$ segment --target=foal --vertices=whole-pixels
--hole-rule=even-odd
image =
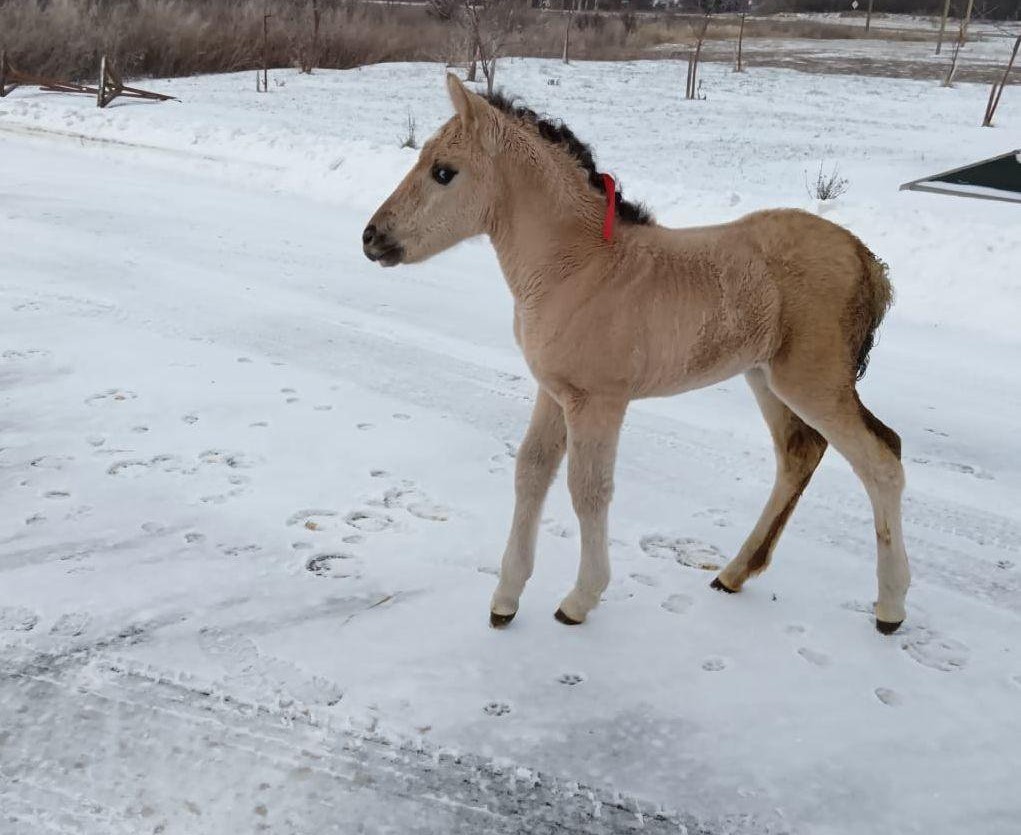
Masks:
[[[491,608],[492,626],[510,623],[532,570],[542,503],[566,451],[569,488],[582,533],[578,580],[555,614],[562,623],[580,624],[598,602],[610,579],[607,521],[619,432],[629,400],[680,393],[744,374],[773,437],[777,464],[774,488],[757,523],[737,555],[711,583],[718,591],[735,592],[768,566],[776,542],[829,443],[845,456],[864,485],[873,507],[878,547],[877,629],[888,635],[902,623],[910,573],[901,528],[902,469],[899,437],[862,405],[854,385],[863,373],[876,331],[892,299],[885,266],[852,233],[815,215],[793,210],[760,211],[724,225],[682,229],[658,226],[642,208],[622,200],[611,179],[597,174],[590,151],[568,130],[498,96],[479,97],[450,74],[446,81],[456,114],[424,146],[416,165],[374,215],[363,233],[364,254],[385,266],[420,262],[472,236],[488,234],[515,301],[514,334],[539,387],[529,429],[517,456],[514,518]]]

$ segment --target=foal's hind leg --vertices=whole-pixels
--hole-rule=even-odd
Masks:
[[[814,427],[847,459],[865,487],[872,504],[877,541],[878,598],[875,609],[877,630],[887,635],[895,631],[906,617],[904,603],[910,580],[908,561],[902,533],[901,498],[904,485],[904,474],[900,459],[900,437],[876,418],[861,402],[851,380],[832,386],[827,385],[816,375],[788,367],[772,368],[769,378],[770,388],[807,423]],[[804,384],[811,379],[815,385],[810,388]]]
[[[515,491],[516,495],[512,527],[502,561],[500,579],[491,604],[491,626],[503,627],[512,620],[517,611],[520,596],[533,570],[537,536],[542,507],[551,484],[565,452],[567,432],[562,407],[541,387],[537,397],[528,431],[518,451],[516,459]]]
[[[828,443],[819,433],[807,425],[776,396],[769,390],[763,371],[756,369],[746,373],[746,378],[757,400],[773,439],[776,461],[776,477],[771,495],[756,525],[737,555],[711,584],[714,588],[729,592],[738,592],[747,579],[763,571],[769,565],[772,553],[779,537],[826,449]]]

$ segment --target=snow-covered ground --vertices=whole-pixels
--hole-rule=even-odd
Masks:
[[[269,95],[256,95],[251,74],[148,83],[182,98],[167,104],[121,102],[100,112],[89,99],[18,89],[0,105],[0,833],[444,832],[983,833],[1017,832],[1021,741],[1021,293],[1018,206],[898,191],[899,183],[1017,147],[1021,97],[1005,93],[996,129],[979,128],[986,88],[762,70],[703,69],[709,101],[680,101],[680,63],[598,64],[515,61],[501,67],[503,84],[593,141],[599,161],[671,226],[722,221],[763,206],[801,205],[850,227],[890,264],[898,296],[861,389],[868,406],[902,434],[909,480],[905,519],[915,578],[903,631],[886,639],[873,630],[874,538],[865,495],[842,459],[828,454],[781,541],[773,567],[736,597],[710,591],[711,570],[736,551],[766,498],[774,465],[766,431],[742,380],[674,399],[634,404],[624,430],[612,518],[614,583],[585,626],[567,629],[550,616],[576,573],[577,529],[563,482],[555,485],[541,533],[538,567],[511,628],[488,628],[488,603],[511,514],[514,449],[525,428],[534,389],[510,336],[510,300],[487,242],[471,242],[425,265],[382,271],[361,256],[359,230],[415,157],[396,146],[409,110],[426,136],[448,116],[441,65],[388,65],[347,72],[274,73]],[[838,165],[851,190],[835,204],[819,207],[804,191],[821,164]]]

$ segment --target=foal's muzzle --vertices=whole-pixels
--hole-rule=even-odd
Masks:
[[[400,263],[404,254],[403,248],[386,233],[379,230],[374,224],[370,223],[362,233],[363,251],[367,258],[374,262],[378,262],[384,267],[394,266]]]

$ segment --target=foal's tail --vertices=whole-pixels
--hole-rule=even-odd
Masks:
[[[861,340],[856,359],[856,379],[860,380],[865,374],[869,359],[869,354],[875,343],[876,332],[893,300],[893,290],[889,278],[887,264],[873,254],[865,245],[858,241],[858,253],[862,267],[862,301]]]

